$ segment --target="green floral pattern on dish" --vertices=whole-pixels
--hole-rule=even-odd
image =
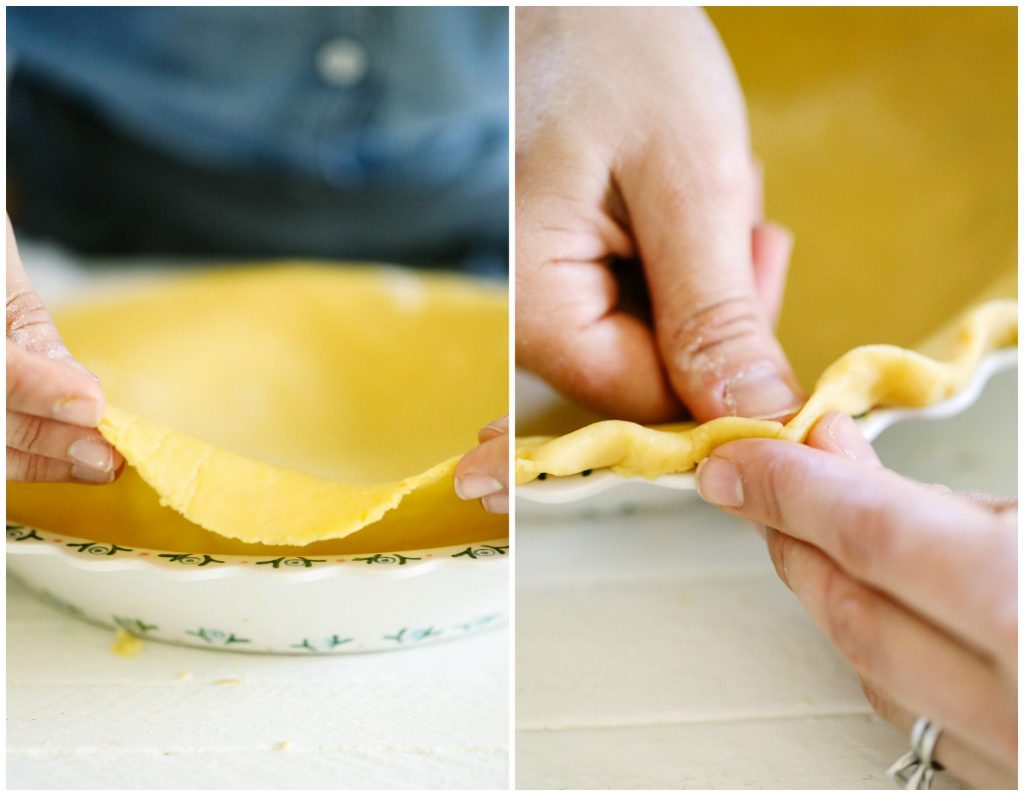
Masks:
[[[419,560],[423,560],[419,557],[406,556],[396,553],[377,553],[371,556],[353,558],[353,561],[362,561],[368,564],[396,564],[403,567],[408,561]]]
[[[144,635],[152,631],[160,629],[157,625],[147,623],[140,619],[113,615],[112,618],[115,624],[133,635]]]
[[[328,638],[320,640],[312,640],[304,637],[301,642],[289,645],[289,648],[300,649],[304,649],[310,652],[319,652],[332,650],[337,647],[347,643],[353,642],[355,638],[341,638],[338,634],[334,634]]]
[[[93,557],[129,558],[129,559],[154,557],[165,560],[167,564],[200,568],[207,567],[232,566],[238,563],[247,564],[266,565],[275,570],[309,569],[318,566],[328,566],[350,562],[361,562],[369,565],[404,566],[409,562],[422,561],[433,557],[433,553],[422,556],[414,556],[396,552],[379,552],[363,556],[316,559],[303,556],[280,556],[276,558],[251,562],[247,560],[237,562],[241,555],[229,555],[223,560],[203,553],[158,551],[132,548],[96,540],[69,540],[56,534],[15,523],[6,523],[8,542],[37,542],[61,544],[77,554]],[[484,544],[474,544],[456,552],[444,552],[448,557],[474,560],[506,556],[510,548],[506,545]]]
[[[78,606],[60,597],[45,589],[37,592],[38,596],[45,602],[62,611],[81,619],[88,617],[86,612]]]
[[[196,630],[186,630],[185,634],[200,638],[208,644],[217,645],[228,646],[232,644],[246,644],[251,643],[251,639],[240,638],[233,633],[229,633],[218,629],[210,629],[201,627]]]
[[[112,556],[120,552],[133,552],[134,548],[121,547],[115,544],[92,541],[78,543],[72,542],[66,543],[66,546],[76,549],[83,553],[94,555]]]
[[[318,563],[325,563],[327,559],[312,559],[299,556],[294,557],[281,557],[274,559],[254,562],[258,565],[271,565],[275,570],[282,566],[287,567],[303,567],[308,568]]]
[[[42,541],[43,540],[34,529],[29,529],[19,525],[6,524],[7,540],[18,542],[26,541],[32,539]]]
[[[184,565],[193,565],[199,567],[203,567],[213,563],[226,563],[222,560],[216,559],[211,556],[205,554],[185,553],[160,553],[157,557],[169,559],[169,561]]]
[[[490,557],[500,555],[506,555],[509,548],[507,545],[503,546],[489,545],[481,545],[476,547],[471,546],[458,553],[452,554],[453,558],[465,556],[474,559],[485,557]]]
[[[396,642],[397,644],[414,643],[423,641],[427,639],[442,635],[443,630],[430,626],[429,627],[416,629],[402,628],[394,634],[382,636],[382,639]]]

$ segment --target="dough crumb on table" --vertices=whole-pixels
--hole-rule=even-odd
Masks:
[[[132,635],[122,628],[118,627],[116,631],[116,637],[114,642],[111,647],[112,652],[126,659],[134,657],[140,653],[144,646],[144,642]]]

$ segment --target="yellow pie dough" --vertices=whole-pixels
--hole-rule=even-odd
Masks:
[[[598,468],[608,468],[620,475],[650,478],[691,470],[718,445],[741,438],[773,438],[803,442],[817,420],[833,410],[857,416],[875,407],[923,407],[949,397],[967,384],[981,356],[992,350],[1017,344],[1017,303],[998,299],[972,309],[914,351],[887,345],[869,345],[852,349],[824,371],[807,403],[788,423],[732,417],[719,418],[703,424],[683,423],[649,427],[618,420],[601,421],[560,437],[527,437],[516,440],[516,482],[527,483],[543,473],[555,476],[571,475]]]
[[[111,406],[100,425],[100,432],[119,450],[160,497],[160,501],[201,527],[249,543],[301,545],[326,539],[341,539],[379,520],[414,490],[445,482],[450,486],[457,456],[409,478],[384,484],[346,484],[242,456],[191,436],[156,425]]]
[[[273,267],[231,269],[154,282],[54,313],[70,351],[100,377],[109,405],[99,429],[125,457],[129,466],[118,481],[104,488],[69,484],[8,484],[8,518],[38,527],[119,544],[215,554],[279,552],[340,553],[412,549],[495,539],[507,535],[507,520],[484,512],[477,501],[460,501],[453,492],[453,469],[460,456],[475,445],[477,429],[507,412],[507,301],[504,289],[455,275],[419,274],[395,268],[289,264]]]

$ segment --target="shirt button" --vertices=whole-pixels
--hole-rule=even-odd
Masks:
[[[321,79],[327,84],[342,87],[351,87],[358,83],[365,75],[368,69],[369,61],[367,50],[360,42],[348,37],[338,37],[323,44],[318,51],[316,57],[316,68]]]

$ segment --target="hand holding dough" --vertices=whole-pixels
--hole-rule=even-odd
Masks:
[[[105,484],[115,479],[123,461],[95,429],[104,409],[103,391],[94,376],[71,356],[40,298],[33,288],[20,259],[12,225],[6,220],[6,303],[7,334],[6,354],[7,412],[7,479],[38,482],[73,481],[80,483]]]

